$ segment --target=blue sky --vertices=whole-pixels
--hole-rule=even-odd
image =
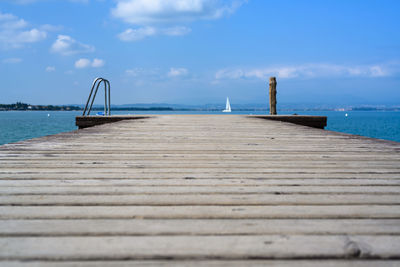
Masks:
[[[396,0],[247,0],[12,0],[0,0],[0,103],[11,103],[21,101],[33,104],[80,104],[86,101],[92,80],[100,75],[111,81],[112,104],[147,103],[178,103],[192,104],[223,103],[228,95],[233,103],[267,103],[267,81],[270,76],[276,76],[278,83],[278,103],[322,103],[344,105],[381,104],[400,105],[400,1]]]

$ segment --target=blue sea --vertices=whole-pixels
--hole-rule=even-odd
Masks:
[[[81,112],[67,111],[2,111],[0,114],[0,145],[52,134],[76,130],[75,121],[75,117],[81,115]],[[328,117],[328,125],[325,129],[329,130],[347,133],[400,142],[400,112],[378,111],[327,111],[301,112],[295,111],[300,115],[320,115]],[[119,111],[112,114],[223,114],[220,112],[210,112],[206,111],[202,112],[195,111],[181,112],[162,111],[152,112],[133,112]],[[261,112],[233,112],[230,114],[266,114]],[[288,112],[280,112],[280,114],[291,114]]]

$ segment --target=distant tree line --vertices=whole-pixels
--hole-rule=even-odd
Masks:
[[[170,107],[147,107],[149,108],[143,107],[112,107],[112,110],[117,111],[173,111],[177,110]],[[103,108],[101,108],[95,107],[97,108],[93,108],[93,110],[103,110]]]
[[[16,110],[23,111],[27,110],[38,111],[77,111],[82,110],[82,108],[78,106],[65,106],[45,105],[33,105],[20,102],[18,102],[14,104],[0,104],[0,111],[7,111]]]
[[[13,104],[0,104],[0,111],[14,111],[12,110],[21,111],[76,111],[80,111],[84,108],[78,106],[66,105],[61,106],[53,105],[33,105],[21,102],[17,102]],[[173,111],[174,109],[170,107],[116,107],[112,107],[112,110],[117,111]],[[101,107],[93,107],[92,110],[95,111],[101,111],[105,108]]]

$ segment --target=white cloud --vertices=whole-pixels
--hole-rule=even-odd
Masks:
[[[14,64],[21,63],[22,61],[22,59],[20,58],[5,58],[7,59],[3,59],[2,62],[8,64]]]
[[[178,68],[172,67],[168,69],[152,68],[146,69],[148,68],[142,68],[138,67],[134,68],[125,70],[125,75],[127,79],[137,84],[149,84],[163,82],[161,83],[166,83],[169,81],[178,81],[178,79],[185,78],[189,75],[189,71],[185,68]]]
[[[20,43],[24,43],[22,42],[31,43],[36,42],[44,39],[45,37],[46,39],[46,33],[37,29],[32,29],[30,30],[21,32],[14,38]]]
[[[320,64],[314,63],[312,64],[295,65],[257,68],[230,68],[218,70],[215,75],[216,80],[225,79],[257,79],[266,80],[271,76],[275,76],[282,79],[299,78],[338,77],[336,76],[349,77],[383,77],[392,75],[394,72],[398,72],[400,68],[400,65],[394,64],[368,65],[357,65],[353,66],[333,64]]]
[[[40,29],[44,31],[51,32],[59,31],[63,29],[63,26],[58,26],[47,24],[43,24],[45,25],[41,25],[40,28]]]
[[[154,79],[152,78],[157,78],[158,80],[162,76],[160,71],[158,68],[150,69],[138,68],[134,68],[132,69],[127,69],[125,72],[126,75],[134,77],[149,78]]]
[[[40,1],[38,0],[14,0],[14,3],[17,4],[28,4]]]
[[[92,63],[91,66],[95,68],[103,67],[105,65],[105,61],[104,60],[95,58]]]
[[[125,74],[129,76],[136,77],[140,74],[140,70],[139,68],[135,68],[133,69],[129,69],[125,70]]]
[[[8,29],[12,30],[24,28],[28,26],[28,23],[24,20],[17,17],[11,14],[4,14],[0,13],[0,19],[1,25],[0,23],[0,28],[4,29]]]
[[[389,73],[383,68],[381,67],[383,66],[379,66],[375,65],[376,66],[370,66],[368,70],[368,71],[370,75],[371,76],[375,77],[379,77],[388,76]]]
[[[173,36],[182,36],[190,33],[191,31],[191,29],[187,27],[181,26],[177,26],[173,27],[167,28],[162,31],[164,35]]]
[[[8,1],[13,3],[22,5],[35,3],[38,2],[42,2],[47,1],[49,0],[10,0]],[[89,3],[90,0],[66,0],[70,2],[85,3]]]
[[[25,44],[38,42],[45,39],[47,35],[46,31],[35,28],[29,28],[29,24],[24,20],[17,17],[11,14],[5,14],[0,12],[0,46],[7,49],[12,48],[19,48],[24,46]]]
[[[145,26],[147,27],[142,27],[134,29],[130,28],[123,32],[118,35],[118,38],[122,41],[130,42],[133,41],[139,41],[152,36],[159,35],[176,36],[180,36],[185,35],[191,32],[191,29],[183,26],[179,26],[159,29],[151,26]]]
[[[79,69],[82,68],[86,68],[90,66],[91,65],[91,61],[90,60],[85,58],[82,58],[78,60],[75,63],[75,67]]]
[[[94,46],[89,45],[81,43],[77,41],[69,36],[65,35],[58,35],[57,40],[52,44],[51,48],[51,52],[56,53],[58,53],[65,56],[83,53],[90,53],[95,51],[95,50]]]
[[[117,18],[119,18],[128,23],[139,25],[144,25],[160,23],[171,23],[184,22],[205,19],[217,19],[225,15],[233,13],[244,1],[232,1],[210,0],[117,0],[117,6],[112,11],[112,15]]]
[[[122,20],[127,23],[132,24],[137,26],[137,28],[130,28],[118,35],[119,39],[123,41],[139,41],[151,36],[161,35],[172,36],[182,36],[191,32],[190,28],[179,24],[192,22],[198,20],[204,20],[217,19],[232,13],[248,0],[117,0],[117,5],[112,11],[113,16]]]
[[[53,66],[49,66],[48,67],[47,66],[45,70],[47,71],[45,72],[53,72],[57,69]]]
[[[92,61],[86,58],[81,58],[75,62],[75,68],[76,68],[80,69],[90,67],[97,68],[102,67],[105,65],[105,61],[101,59],[98,59],[96,58]]]
[[[152,36],[156,34],[156,29],[153,27],[141,27],[143,28],[133,29],[130,28],[123,32],[118,35],[119,39],[123,41],[136,41],[141,40],[147,37]]]
[[[90,2],[90,0],[68,0],[69,2],[84,3],[85,3],[85,4]]]
[[[173,77],[184,76],[188,74],[188,70],[184,68],[170,68],[170,70],[167,75],[170,77]]]

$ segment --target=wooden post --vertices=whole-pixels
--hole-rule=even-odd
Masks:
[[[277,95],[276,86],[277,85],[276,78],[274,77],[270,77],[269,82],[269,95],[270,109],[270,113],[271,115],[275,115],[277,114],[276,107],[277,102],[276,99],[276,93]]]

